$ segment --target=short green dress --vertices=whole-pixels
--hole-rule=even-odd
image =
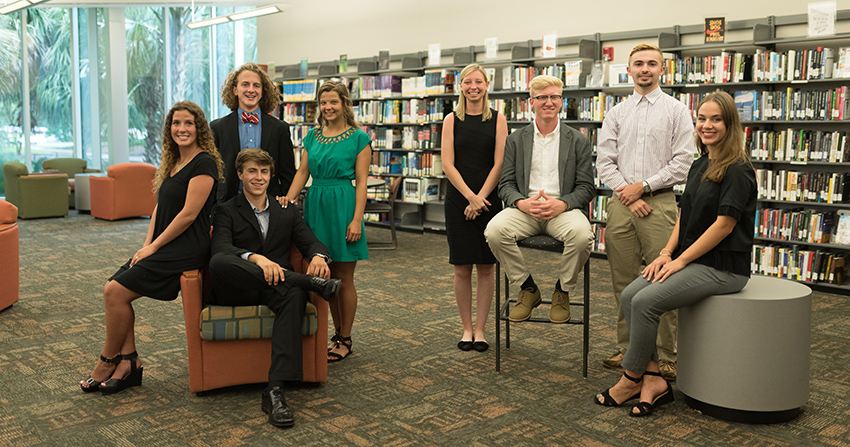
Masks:
[[[308,155],[309,169],[312,179],[312,184],[307,193],[304,206],[304,218],[319,240],[328,248],[332,261],[341,262],[349,262],[368,259],[368,250],[365,235],[365,225],[361,223],[361,237],[358,241],[351,243],[346,242],[346,229],[353,219],[356,205],[355,188],[352,183],[355,178],[356,159],[361,150],[371,143],[370,137],[363,131],[352,127],[338,136],[327,138],[323,136],[320,128],[311,129],[302,141]]]

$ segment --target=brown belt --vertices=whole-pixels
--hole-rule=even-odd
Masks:
[[[649,195],[652,196],[660,195],[661,194],[673,192],[673,188],[671,187],[667,187],[669,188],[663,188],[658,190],[650,191]]]

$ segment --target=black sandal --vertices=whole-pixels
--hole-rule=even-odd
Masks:
[[[334,349],[342,346],[346,347],[348,351],[345,355],[341,355],[337,353],[332,352],[331,353],[329,349],[328,356],[330,357],[328,360],[329,363],[333,362],[337,362],[342,360],[347,357],[352,353],[352,344],[351,337],[343,337],[337,333],[336,337]]]
[[[101,381],[94,380],[89,374],[88,378],[84,379],[80,384],[82,391],[86,393],[94,392],[99,391]],[[100,360],[104,362],[104,363],[117,365],[120,362],[121,358],[120,354],[112,358],[107,358],[100,354]],[[83,386],[83,382],[87,384],[87,386]]]
[[[143,367],[138,367],[136,366],[138,355],[136,351],[125,355],[120,355],[121,360],[126,360],[130,361],[131,368],[129,373],[122,379],[110,378],[105,381],[100,387],[101,394],[113,394],[130,387],[140,386],[142,381]]]
[[[335,349],[338,344],[341,337],[340,336],[339,331],[340,330],[336,329],[334,334],[331,338],[330,341],[332,345],[332,346],[328,348],[328,352],[329,352],[333,349]]]
[[[675,400],[670,382],[665,379],[667,389],[662,393],[657,396],[650,402],[640,402],[636,405],[633,408],[629,413],[630,416],[637,417],[641,417],[649,415],[657,408],[665,404],[673,402]],[[662,377],[659,372],[647,371],[643,374]],[[634,412],[634,408],[638,410],[638,413]]]
[[[622,402],[616,402],[610,395],[610,388],[600,394],[599,394],[594,398],[594,402],[599,405],[610,407],[618,407],[626,402],[639,397],[640,395],[640,388],[637,393],[626,399]],[[625,372],[623,372],[623,376],[629,380],[636,384],[640,384],[642,380],[642,377],[635,378],[630,376]],[[598,398],[603,396],[603,400],[601,403]]]

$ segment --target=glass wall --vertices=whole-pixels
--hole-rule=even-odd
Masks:
[[[32,171],[39,172],[42,160],[57,157],[81,157],[104,172],[110,159],[107,117],[112,116],[113,107],[127,107],[130,160],[158,164],[165,115],[173,102],[186,99],[198,103],[210,121],[230,112],[221,104],[219,89],[228,72],[247,61],[256,61],[256,19],[191,30],[185,26],[189,22],[248,9],[203,7],[191,8],[140,7],[124,8],[126,47],[127,92],[111,93],[107,74],[114,71],[109,59],[109,23],[107,10],[103,8],[48,8],[30,8],[23,14],[0,15],[0,102],[0,165],[13,159],[32,166]],[[22,55],[27,48],[28,86],[25,93]],[[24,100],[29,105],[29,120],[25,119]],[[76,118],[79,145],[74,147]],[[0,196],[5,195],[0,171]],[[21,29],[23,15],[26,25],[26,36]],[[79,87],[74,93],[75,79]]]

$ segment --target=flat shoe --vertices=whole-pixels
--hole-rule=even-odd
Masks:
[[[475,344],[471,341],[466,341],[460,340],[457,345],[458,349],[462,350],[463,351],[469,351],[473,349],[474,345]]]
[[[473,347],[476,351],[480,352],[484,352],[488,350],[489,348],[489,344],[485,341],[476,341],[473,343]]]

